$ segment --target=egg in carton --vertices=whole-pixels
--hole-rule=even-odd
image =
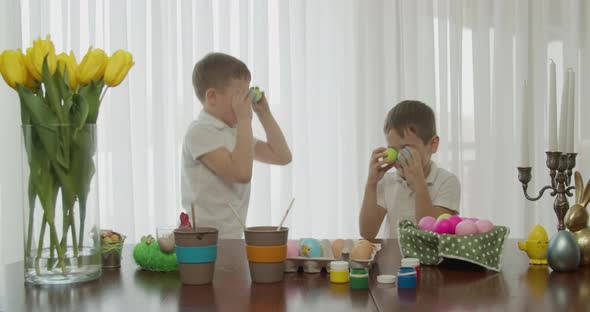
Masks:
[[[338,260],[349,260],[350,266],[352,268],[364,267],[370,269],[374,261],[375,255],[381,248],[381,244],[373,244],[365,240],[354,240],[350,239],[344,240],[341,239],[331,240],[324,239],[320,240],[309,238],[297,240],[289,240],[287,248],[287,259],[285,263],[285,272],[297,272],[301,266],[306,273],[320,273],[324,267],[329,272],[329,263]]]

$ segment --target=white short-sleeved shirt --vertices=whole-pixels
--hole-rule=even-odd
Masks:
[[[377,186],[377,204],[387,210],[388,237],[397,238],[397,228],[399,220],[410,220],[416,223],[415,206],[415,192],[410,188],[405,180],[395,172],[386,173]],[[458,211],[460,203],[460,184],[458,178],[452,173],[442,168],[438,168],[434,162],[431,162],[431,167],[430,172],[426,179],[427,186],[433,206],[438,206]]]
[[[196,213],[197,225],[218,228],[220,238],[242,238],[243,229],[231,210],[230,202],[244,224],[246,219],[250,195],[250,183],[235,183],[225,180],[218,176],[200,161],[200,157],[219,148],[225,147],[229,152],[233,151],[236,144],[237,134],[237,129],[229,126],[222,121],[202,110],[197,120],[193,121],[189,126],[183,142],[181,177],[182,205],[189,212],[191,208],[191,202],[196,205]],[[254,138],[254,145],[258,142]]]

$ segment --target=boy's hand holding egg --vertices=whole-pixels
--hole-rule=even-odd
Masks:
[[[252,87],[247,95],[253,96],[252,101],[252,108],[259,118],[264,118],[270,115],[270,108],[266,98],[265,93],[261,91],[258,87]]]
[[[382,147],[373,150],[370,160],[369,168],[368,172],[367,184],[375,186],[383,177],[386,172],[394,166],[395,162],[390,162],[385,158],[390,157],[391,152],[387,152],[387,149]]]
[[[396,168],[400,171],[402,176],[406,179],[408,185],[411,189],[415,190],[417,185],[422,185],[426,186],[422,156],[419,151],[412,147],[407,146],[398,153],[397,167]]]
[[[263,95],[264,94],[260,91],[259,87],[255,86],[257,87],[251,87],[248,93],[248,96],[253,95],[252,100],[252,104],[256,104],[257,103],[262,99]]]

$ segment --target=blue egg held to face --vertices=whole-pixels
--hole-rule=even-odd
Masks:
[[[320,242],[316,239],[308,238],[309,239],[304,239],[301,243],[299,251],[300,256],[308,257],[313,258],[321,257],[321,246]]]

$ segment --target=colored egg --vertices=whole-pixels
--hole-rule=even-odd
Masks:
[[[391,148],[387,148],[385,152],[387,153],[387,156],[383,159],[386,161],[393,163],[397,160],[398,153],[396,149],[389,147]]]
[[[344,248],[344,240],[340,239],[336,239],[332,244],[332,250],[334,258],[338,259],[340,258],[342,253],[342,249]]]
[[[418,229],[422,230],[431,231],[432,231],[435,223],[436,223],[436,219],[434,217],[428,216],[426,216],[422,218],[418,224]]]
[[[301,256],[314,258],[321,257],[321,247],[320,243],[317,239],[307,238],[309,239],[304,239],[301,243],[299,250],[299,255]]]
[[[447,219],[451,217],[451,215],[447,213],[444,213],[440,215],[437,219],[438,220]]]
[[[294,240],[289,240],[287,243],[287,257],[291,258],[292,257],[297,257],[299,254],[299,250],[298,241]]]
[[[455,230],[458,223],[460,223],[463,219],[461,217],[454,215],[447,219],[452,223],[453,227],[452,233],[450,234],[455,234]]]
[[[493,224],[488,220],[479,220],[475,222],[475,224],[478,230],[478,233],[485,233],[491,231],[493,228]]]
[[[569,272],[577,270],[580,263],[580,249],[574,236],[568,231],[563,230],[557,232],[551,239],[547,249],[547,260],[549,265],[554,271],[563,272]]]
[[[471,220],[464,220],[457,224],[457,225],[455,229],[455,234],[460,236],[477,234],[478,230],[476,224]]]
[[[436,222],[434,226],[433,231],[439,234],[450,234],[453,230],[453,226],[451,222],[447,219],[441,219]]]
[[[367,260],[371,257],[372,251],[373,253],[372,245],[363,243],[359,243],[351,250],[350,257],[353,260]]]
[[[169,253],[173,252],[175,248],[175,242],[173,234],[171,234],[173,235],[160,237],[158,240],[158,244],[162,252]]]

